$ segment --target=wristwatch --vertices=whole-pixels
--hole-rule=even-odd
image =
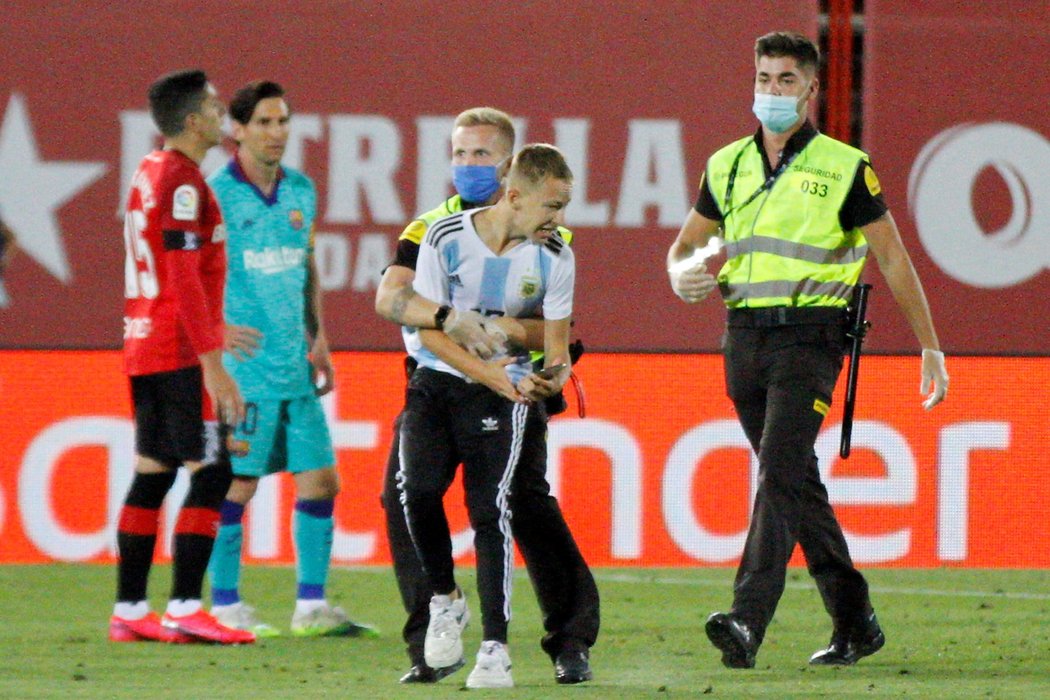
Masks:
[[[435,329],[439,330],[443,330],[445,322],[452,310],[452,307],[447,305],[441,305],[434,316]]]

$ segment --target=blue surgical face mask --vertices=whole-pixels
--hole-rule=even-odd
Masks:
[[[464,200],[478,204],[485,204],[500,187],[497,165],[452,165],[452,180],[457,191]]]
[[[754,97],[753,112],[762,124],[775,133],[783,133],[792,127],[799,119],[799,106],[797,97],[788,95],[775,95],[764,93],[756,93]]]

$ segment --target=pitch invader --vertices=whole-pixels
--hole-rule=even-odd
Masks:
[[[545,462],[533,461],[516,470],[508,503],[513,514],[512,533],[524,559],[542,613],[545,633],[540,645],[552,660],[558,684],[575,684],[593,679],[588,656],[599,634],[600,604],[597,586],[546,480]],[[418,252],[429,229],[445,216],[494,204],[502,197],[516,138],[510,115],[490,107],[474,107],[457,114],[450,137],[452,180],[458,193],[412,221],[400,235],[395,258],[385,271],[376,293],[376,310],[381,316],[409,328],[435,328],[440,304],[419,295],[413,289]],[[403,683],[435,683],[459,669],[465,661],[460,659],[438,670],[426,665],[424,649],[432,590],[413,545],[398,492],[397,475],[400,468],[399,416],[396,421],[381,494],[394,570],[407,616],[402,632],[413,667],[399,679]],[[543,319],[524,319],[505,316],[482,316],[476,312],[451,310],[444,317],[441,328],[450,339],[484,360],[512,345],[542,351]],[[558,412],[565,400],[558,394],[544,402],[548,418]],[[573,232],[559,226],[558,234],[566,244],[572,242]],[[410,355],[404,365],[409,378],[417,366]],[[529,345],[529,337],[541,345],[534,348]],[[480,332],[475,331],[474,321],[480,321]]]
[[[507,640],[513,558],[509,496],[516,469],[546,470],[545,418],[540,401],[560,391],[569,375],[569,343],[575,275],[574,255],[557,233],[572,189],[572,175],[561,153],[552,146],[537,143],[523,148],[511,162],[505,195],[495,205],[449,216],[430,227],[420,247],[414,287],[418,295],[442,305],[436,315],[437,329],[422,329],[406,338],[406,347],[419,366],[410,379],[400,431],[401,465],[398,481],[411,536],[433,591],[424,648],[425,663],[436,671],[462,662],[463,648],[461,636],[469,617],[462,591],[455,582],[449,527],[442,500],[459,463],[463,464],[467,509],[474,529],[483,635],[475,667],[466,680],[469,688],[513,687]],[[533,373],[528,353],[495,362],[482,361],[455,343],[440,328],[452,310],[525,318],[543,317],[544,360],[550,374]]]
[[[255,634],[220,625],[201,605],[202,581],[213,546],[221,502],[230,483],[229,469],[218,462],[219,431],[216,416],[231,424],[244,418],[244,403],[237,385],[220,361],[224,343],[222,298],[225,270],[222,221],[218,206],[198,167],[208,150],[220,142],[224,106],[203,71],[193,70],[163,75],[148,89],[152,117],[164,137],[164,148],[146,155],[133,178],[125,219],[125,315],[124,368],[130,379],[136,427],[136,470],[117,523],[118,565],[117,601],[110,622],[109,638],[114,641],[208,642],[230,644],[255,642]],[[190,472],[190,486],[175,523],[173,543],[173,583],[164,618],[149,610],[147,587],[159,526],[159,510],[181,465]]]

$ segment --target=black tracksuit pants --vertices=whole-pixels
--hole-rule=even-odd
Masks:
[[[814,446],[841,368],[845,339],[841,323],[795,323],[788,325],[764,324],[771,319],[731,313],[725,348],[725,370],[727,389],[744,430],[759,459],[758,488],[745,547],[735,581],[732,613],[748,624],[761,642],[783,591],[787,565],[796,543],[801,545],[807,564],[837,630],[847,631],[871,614],[867,582],[853,565],[842,530],[829,503],[826,489],[821,481]]]
[[[568,528],[556,499],[550,495],[546,474],[546,448],[544,443],[541,450],[530,453],[528,459],[520,460],[513,478],[509,502],[513,513],[512,532],[525,560],[544,618],[545,636],[541,643],[543,649],[553,658],[562,651],[574,649],[585,651],[596,642],[599,625],[599,598],[595,581]],[[412,543],[397,483],[402,415],[396,421],[394,439],[388,459],[382,496],[394,569],[403,603],[408,616],[403,631],[412,664],[423,664],[423,644],[429,617],[428,603],[434,590]],[[449,454],[443,469],[451,475],[458,464],[456,454]]]

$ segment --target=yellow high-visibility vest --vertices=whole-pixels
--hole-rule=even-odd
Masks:
[[[725,218],[723,223],[727,260],[716,277],[728,308],[846,306],[863,270],[869,246],[859,228],[843,231],[838,214],[849,192],[858,169],[870,161],[864,152],[819,133],[792,159],[771,187],[755,196],[766,181],[762,156],[753,135],[718,150],[707,162],[708,187]],[[731,202],[724,201],[732,172]]]

